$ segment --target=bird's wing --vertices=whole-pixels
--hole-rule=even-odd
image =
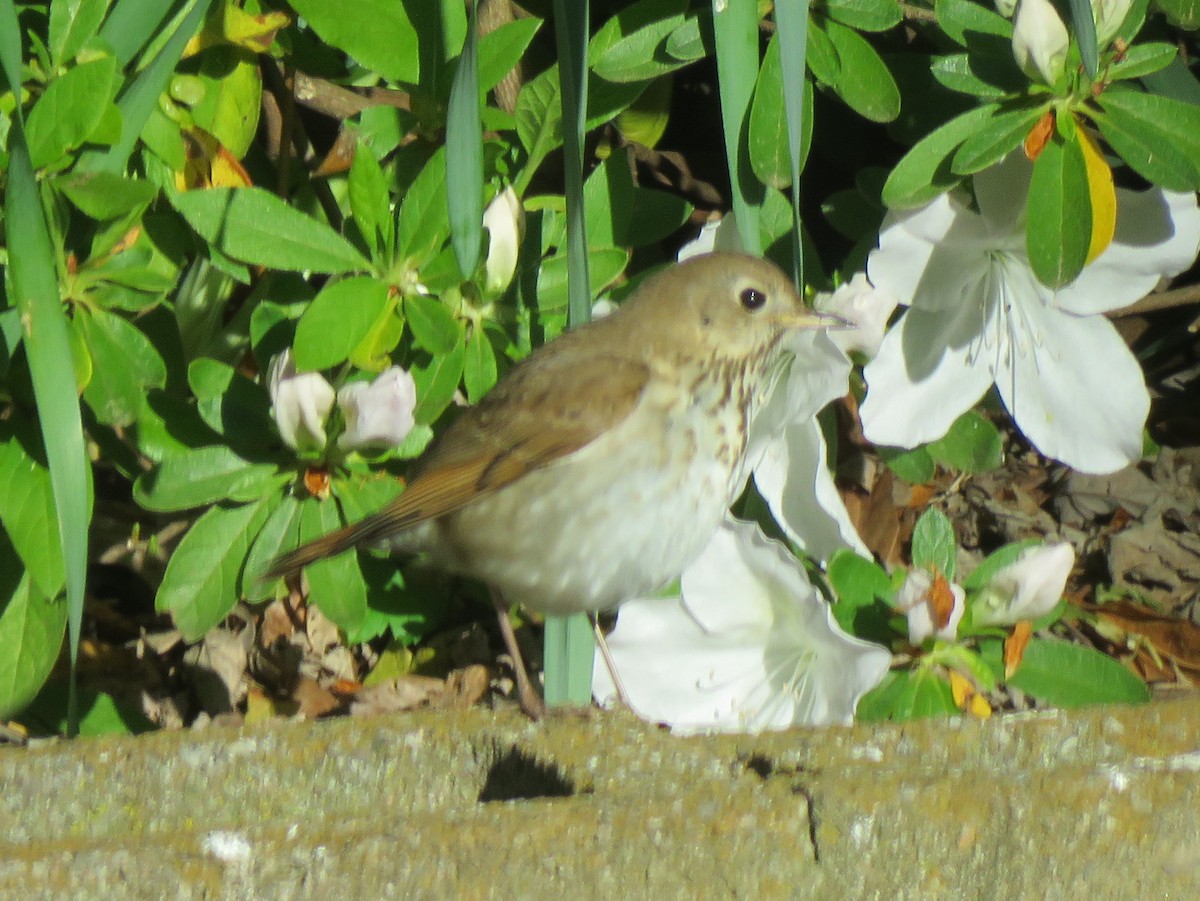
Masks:
[[[277,558],[260,579],[294,573],[319,559],[378,542],[410,526],[453,512],[477,497],[500,488],[583,447],[627,417],[643,393],[650,374],[647,364],[617,353],[593,351],[576,340],[577,331],[546,346],[508,373],[479,404],[463,412],[414,464],[406,491],[377,513],[329,533]]]
[[[372,519],[370,529],[383,534],[452,512],[475,498],[516,481],[528,473],[580,449],[630,415],[650,378],[647,364],[624,356],[588,352],[576,344],[570,353],[560,353],[558,343],[548,346],[552,351],[515,368],[478,405],[465,411],[415,463],[406,490]]]

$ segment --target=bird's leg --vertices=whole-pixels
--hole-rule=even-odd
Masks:
[[[618,700],[627,710],[634,710],[626,692],[602,630],[596,613],[589,612],[588,616],[592,626],[596,642],[614,685]]]
[[[519,706],[523,712],[533,720],[537,721],[545,716],[546,710],[544,702],[532,684],[511,623],[508,616],[509,606],[497,589],[489,586],[491,597],[496,611],[501,633],[512,662],[515,676]]]

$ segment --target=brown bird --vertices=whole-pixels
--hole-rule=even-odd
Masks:
[[[844,324],[839,318],[808,310],[787,277],[771,263],[744,255],[715,253],[685,261],[647,279],[613,314],[559,336],[513,367],[478,405],[463,411],[412,465],[406,491],[380,511],[278,557],[266,576],[292,575],[311,562],[358,547],[389,544],[396,550],[428,553],[434,564],[489,584],[507,647],[513,659],[521,707],[535,719],[544,708],[528,677],[507,614],[509,601],[549,614],[596,613],[657,590],[682,572],[704,548],[744,483],[743,463],[750,419],[771,385],[784,336],[791,330]]]

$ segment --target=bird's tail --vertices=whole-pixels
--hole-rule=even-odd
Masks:
[[[423,517],[404,510],[398,510],[394,501],[377,512],[306,543],[291,551],[276,558],[259,578],[263,580],[299,574],[303,568],[321,559],[337,555],[358,547],[372,546],[384,542],[394,542],[392,550],[405,550],[401,541],[406,529],[418,523]]]
[[[296,575],[305,567],[323,558],[337,555],[360,545],[360,523],[352,523],[306,543],[291,551],[276,558],[259,578],[263,580]]]

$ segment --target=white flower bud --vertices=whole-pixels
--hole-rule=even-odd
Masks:
[[[1015,16],[1012,43],[1014,56],[1021,69],[1028,75],[1049,85],[1054,85],[1063,73],[1069,42],[1069,35],[1061,18],[1049,0],[1020,0]]]
[[[324,424],[333,406],[335,396],[332,388],[320,373],[297,374],[290,349],[272,358],[268,368],[268,385],[275,418],[281,437],[291,447],[300,451],[319,451],[324,448],[326,439]]]
[[[952,608],[944,624],[940,625],[934,621],[935,609],[935,600],[932,593],[935,587],[935,577],[925,569],[915,568],[909,572],[897,595],[896,607],[907,615],[909,639],[912,644],[919,645],[927,638],[934,636],[951,642],[957,637],[957,629],[965,609],[965,590],[954,583],[946,583],[952,595]]]
[[[346,428],[338,440],[339,448],[349,450],[371,447],[389,447],[401,444],[414,426],[414,412],[416,404],[416,386],[411,374],[399,367],[393,366],[386,370],[370,383],[356,382],[345,385],[337,394],[338,404],[345,418]]]
[[[1119,30],[1128,14],[1133,0],[1091,0],[1096,30],[1098,47],[1102,49],[1108,45]]]
[[[489,231],[489,247],[485,265],[486,275],[485,289],[490,293],[499,293],[505,290],[513,278],[517,264],[524,225],[524,209],[521,201],[512,187],[508,186],[498,194],[488,206],[484,214],[483,224]]]
[[[1054,608],[1062,596],[1066,582],[1075,561],[1075,552],[1071,545],[1066,542],[1029,548],[1022,552],[1015,562],[998,571],[973,605],[974,621],[976,625],[1010,625],[1022,620],[1033,620],[1044,615]]]

